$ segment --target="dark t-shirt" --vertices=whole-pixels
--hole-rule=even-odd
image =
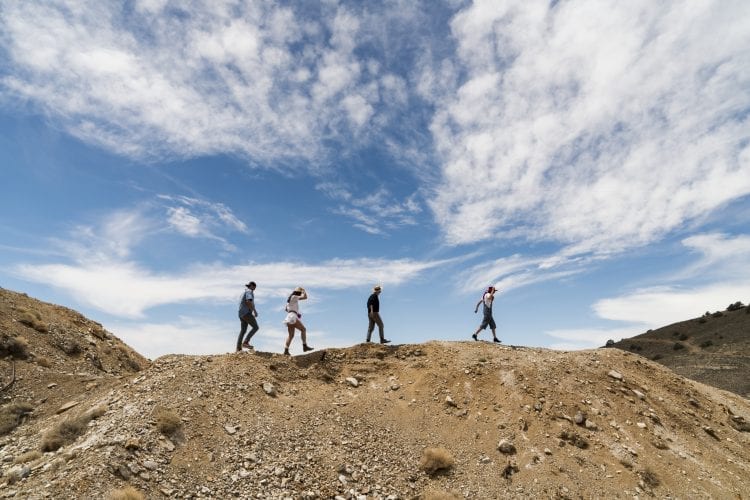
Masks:
[[[379,298],[377,294],[373,292],[368,299],[367,304],[367,310],[369,315],[370,310],[370,306],[372,306],[372,311],[375,312],[379,312]]]

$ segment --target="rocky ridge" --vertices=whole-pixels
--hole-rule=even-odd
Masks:
[[[651,496],[667,498],[745,498],[750,488],[750,403],[739,396],[683,378],[656,363],[615,348],[570,352],[493,345],[485,342],[430,342],[420,345],[385,346],[365,344],[290,358],[268,353],[241,353],[213,356],[165,356],[142,371],[123,378],[118,385],[97,385],[80,398],[76,407],[31,417],[2,441],[2,498],[102,498],[114,489],[130,485],[149,498],[295,498],[379,499],[414,498],[629,498]],[[98,409],[80,437],[55,451],[41,452],[47,433],[65,420]],[[437,450],[431,466],[425,464],[426,449]],[[28,454],[34,458],[23,464],[12,463]]]

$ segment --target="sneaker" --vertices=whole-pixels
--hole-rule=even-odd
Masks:
[[[495,337],[494,339],[493,337],[493,342],[496,343],[501,343],[501,339],[500,341],[499,339]]]
[[[474,341],[478,341],[478,337],[477,334],[472,334],[472,337]]]
[[[249,349],[253,349],[253,346],[251,345],[247,342],[243,342],[242,345],[243,348]]]
[[[303,345],[303,350],[304,352],[308,352],[313,350],[315,349],[307,345]]]
[[[390,340],[386,339],[381,339],[380,342],[382,344],[386,344],[391,342]]]
[[[283,354],[287,356],[290,356],[290,353],[288,349],[285,349]]]

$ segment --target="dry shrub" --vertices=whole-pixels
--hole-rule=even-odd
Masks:
[[[23,310],[18,320],[18,322],[35,330],[41,333],[46,333],[48,330],[46,325],[42,321],[41,316],[38,311],[32,311]]]
[[[434,490],[428,490],[421,495],[421,500],[459,500],[460,497],[452,493],[442,491]]]
[[[17,359],[25,359],[29,356],[28,343],[26,339],[22,337],[17,337],[6,335],[4,335],[0,340],[0,356],[3,357],[9,355]]]
[[[450,469],[454,464],[454,459],[450,452],[443,448],[425,448],[420,464],[420,468],[428,474],[433,474],[438,471]]]
[[[52,365],[51,361],[47,358],[43,356],[38,356],[34,358],[37,365],[47,368],[50,368]]]
[[[71,417],[61,422],[42,437],[41,450],[45,452],[54,451],[65,445],[72,443],[80,436],[85,433],[86,428],[91,420],[98,418],[106,412],[107,408],[105,405],[100,405],[80,415]]]
[[[23,454],[19,456],[14,459],[14,463],[19,464],[24,464],[39,459],[44,455],[38,451],[34,450]]]
[[[157,429],[163,434],[170,437],[178,433],[182,425],[182,422],[178,415],[173,411],[164,407],[158,406],[153,410],[153,415],[156,420]]]
[[[20,424],[23,417],[24,417],[33,411],[34,407],[27,403],[11,403],[0,408],[0,436],[5,435],[13,431]]]
[[[126,486],[125,488],[114,490],[110,492],[107,496],[107,500],[144,500],[144,495],[137,490],[131,486]]]
[[[660,485],[660,481],[655,473],[651,469],[647,468],[647,469],[640,471],[639,475],[645,484],[652,489],[657,487]]]

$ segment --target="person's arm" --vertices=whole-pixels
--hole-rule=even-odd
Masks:
[[[477,313],[479,307],[481,303],[482,305],[483,299],[483,298],[477,302],[477,303],[475,307],[475,313]]]
[[[256,318],[258,315],[257,311],[255,308],[254,304],[254,300],[250,299],[246,299],[245,302],[249,310],[249,313],[255,316]]]
[[[305,289],[303,289],[299,298],[299,300],[304,300],[308,298],[308,297],[307,293]]]

